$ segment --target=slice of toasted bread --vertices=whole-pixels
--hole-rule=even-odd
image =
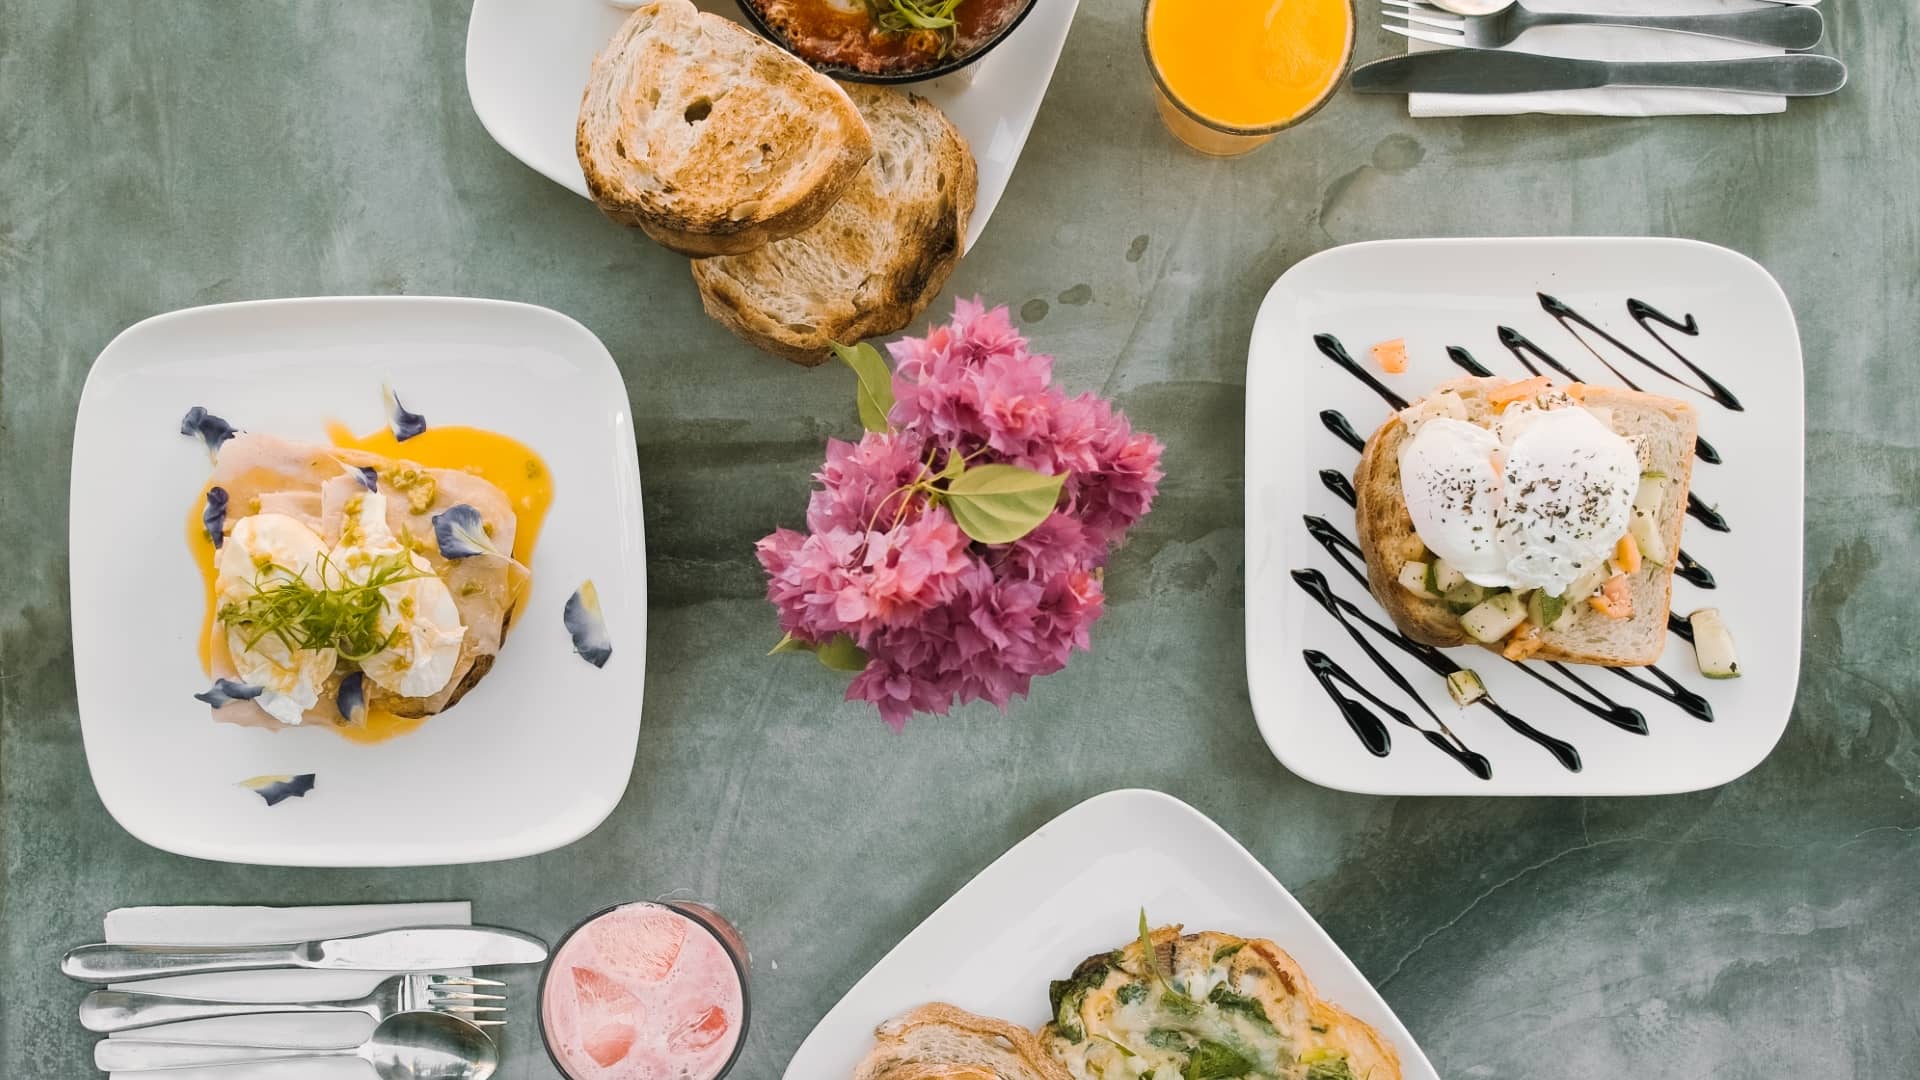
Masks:
[[[1457,615],[1442,602],[1418,598],[1397,583],[1415,529],[1403,498],[1399,456],[1409,430],[1397,413],[1378,429],[1367,442],[1353,481],[1358,498],[1357,539],[1366,559],[1371,591],[1403,633],[1415,640],[1442,648],[1477,643],[1464,632]],[[1687,403],[1642,392],[1585,385],[1582,400],[1587,407],[1605,411],[1614,430],[1635,443],[1643,470],[1663,472],[1670,481],[1655,519],[1669,553],[1678,552],[1695,450],[1699,416]],[[1656,662],[1664,648],[1672,586],[1672,564],[1630,575],[1633,616],[1614,620],[1585,604],[1575,604],[1568,626],[1539,632],[1541,646],[1531,659],[1612,666],[1639,666]],[[1509,382],[1498,378],[1465,378],[1441,384],[1435,391],[1452,390],[1466,403],[1469,421],[1482,422],[1494,412],[1485,395]]]
[[[695,261],[692,271],[708,314],[760,349],[809,366],[828,360],[830,342],[850,343],[905,327],[936,297],[959,259],[976,192],[976,165],[964,138],[939,109],[920,97],[882,86],[847,86],[873,134],[876,151],[844,197],[817,224],[799,234],[744,254]]]
[[[699,12],[688,0],[656,0],[638,7],[596,58],[583,97],[576,133],[576,152],[595,203],[613,220],[639,227],[664,246],[694,257],[747,251],[812,226],[842,196],[872,152],[871,137],[849,97],[837,84],[744,27],[718,15]]]
[[[1087,958],[1069,979],[1053,984],[1054,1019],[1040,1032],[1046,1047],[1076,1080],[1123,1076],[1187,1076],[1204,1060],[1210,1076],[1275,1076],[1316,1080],[1400,1080],[1398,1053],[1372,1026],[1320,997],[1295,960],[1271,940],[1241,938],[1212,931],[1183,935],[1178,925],[1151,931],[1152,957],[1138,939],[1119,950]],[[1212,1071],[1243,1063],[1238,1071]]]
[[[876,1045],[856,1069],[853,1080],[1071,1080],[1064,1070],[1046,1052],[1037,1038],[1025,1029],[1004,1021],[978,1016],[946,1004],[927,1004],[887,1022],[876,1030]]]

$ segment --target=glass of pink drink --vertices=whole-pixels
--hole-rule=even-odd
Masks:
[[[540,1023],[545,1044],[559,1071],[570,1080],[717,1080],[730,1070],[743,1044],[748,1022],[747,951],[737,931],[714,911],[698,904],[635,902],[607,909],[589,917],[561,940],[542,980]]]

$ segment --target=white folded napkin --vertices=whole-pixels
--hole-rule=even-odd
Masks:
[[[224,906],[123,908],[111,912],[105,917],[104,938],[109,943],[199,945],[263,944],[314,940],[413,926],[471,926],[471,910],[468,902],[427,903],[283,908]],[[346,999],[366,994],[391,973],[293,970],[191,975],[116,984],[118,990],[252,1001]],[[114,1034],[111,1038],[325,1047],[355,1044],[365,1039],[375,1024],[362,1013],[233,1017],[182,1022]],[[240,1080],[244,1077],[272,1075],[273,1080],[369,1080],[373,1071],[358,1058],[308,1064],[168,1070],[166,1080]],[[112,1073],[114,1080],[149,1080],[161,1073]]]
[[[1611,87],[1603,89],[1498,95],[1418,93],[1409,95],[1409,114],[1414,117],[1540,113],[1599,116],[1644,116],[1704,114],[1743,115],[1777,113],[1786,110],[1785,97],[1705,90]],[[1687,61],[1782,55],[1780,50],[1694,35],[1622,27],[1538,27],[1505,48],[1509,50],[1584,59],[1628,61]],[[1525,0],[1536,11],[1576,11],[1600,13],[1697,14],[1758,9],[1779,6],[1758,0]],[[1444,47],[1410,39],[1409,53]]]

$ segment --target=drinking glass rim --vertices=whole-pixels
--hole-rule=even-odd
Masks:
[[[1189,119],[1211,130],[1222,134],[1249,137],[1269,136],[1301,123],[1315,115],[1335,97],[1339,86],[1351,69],[1357,37],[1357,15],[1354,10],[1355,0],[1342,0],[1349,13],[1349,29],[1341,63],[1323,94],[1305,111],[1276,124],[1250,127],[1229,124],[1202,115],[1182,101],[1167,83],[1155,61],[1148,28],[1148,14],[1158,0],[1144,0],[1141,40],[1150,75],[1164,98]]]
[[[554,1051],[545,1023],[545,1006],[547,986],[557,966],[557,961],[565,946],[575,934],[588,925],[618,910],[642,904],[668,909],[691,921],[715,940],[733,965],[741,993],[740,1021],[734,1046],[728,1058],[710,1080],[721,1080],[729,1074],[743,1052],[748,1037],[752,1009],[748,962],[705,913],[712,911],[703,904],[662,900],[630,900],[607,906],[584,917],[560,937],[551,950],[536,991],[536,1023],[544,1049],[558,1072],[569,1080],[578,1080]],[[713,911],[712,918],[724,918]]]

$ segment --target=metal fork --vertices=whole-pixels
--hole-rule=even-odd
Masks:
[[[1680,16],[1535,12],[1520,3],[1491,15],[1457,16],[1417,0],[1381,0],[1383,18],[1405,21],[1382,23],[1382,28],[1407,37],[1443,45],[1493,50],[1508,45],[1534,27],[1554,25],[1603,25],[1636,27],[1723,38],[1752,44],[1797,50],[1814,48],[1824,37],[1824,18],[1817,9],[1807,6],[1785,6],[1749,11]]]
[[[427,974],[406,974],[384,979],[372,992],[360,998],[325,1002],[248,1002],[109,990],[91,991],[80,1005],[79,1015],[84,1028],[97,1032],[116,1032],[185,1020],[253,1014],[358,1012],[370,1016],[376,1023],[395,1013],[423,1010],[454,1014],[479,1027],[504,1025],[504,1018],[478,1018],[483,1014],[505,1014],[505,1006],[483,1003],[506,1001],[504,994],[477,993],[465,988],[505,986],[500,982],[480,978]]]

